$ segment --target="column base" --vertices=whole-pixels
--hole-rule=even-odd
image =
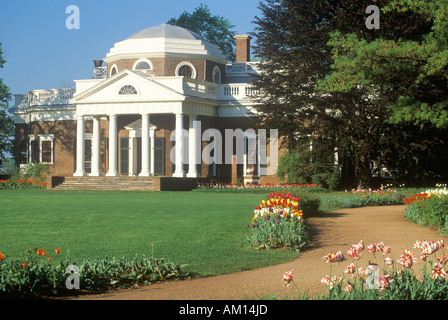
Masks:
[[[175,172],[173,175],[173,177],[180,178],[185,178],[186,176],[185,172]]]
[[[77,177],[85,177],[88,175],[84,172],[77,172],[72,176]]]
[[[150,177],[152,176],[150,172],[149,171],[147,172],[143,172],[139,174],[138,173],[138,177]]]
[[[106,174],[106,177],[118,177],[119,176],[118,172],[110,172]]]
[[[189,178],[198,178],[199,176],[199,174],[197,173],[188,173],[187,176]]]

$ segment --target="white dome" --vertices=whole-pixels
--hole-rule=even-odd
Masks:
[[[136,33],[127,39],[138,39],[159,38],[181,39],[192,40],[199,40],[206,41],[205,39],[195,33],[183,28],[177,26],[166,24],[160,24],[160,25],[153,27],[148,28],[143,30]]]
[[[199,35],[184,28],[167,24],[162,24],[157,26],[148,28],[138,32],[123,41],[114,44],[114,46],[103,60],[107,63],[120,59],[161,57],[204,58],[226,64],[228,61],[217,46],[207,41]]]

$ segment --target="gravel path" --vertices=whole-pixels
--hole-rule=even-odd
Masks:
[[[280,297],[291,294],[295,295],[298,291],[292,285],[285,289],[282,285],[282,276],[286,271],[294,269],[294,282],[302,293],[307,289],[310,294],[325,293],[326,289],[319,281],[329,273],[329,265],[324,262],[322,257],[330,252],[342,251],[346,255],[347,248],[352,244],[363,240],[366,247],[370,243],[382,241],[391,248],[395,260],[406,248],[414,252],[413,245],[416,240],[437,240],[444,239],[438,231],[418,226],[404,220],[404,206],[386,206],[384,207],[372,207],[345,209],[307,219],[307,224],[311,227],[314,246],[307,250],[296,260],[283,264],[250,271],[246,271],[234,274],[188,280],[166,282],[147,286],[136,289],[121,290],[99,295],[79,297],[75,299],[90,300],[228,300],[254,299],[265,294],[273,293]],[[417,248],[414,255],[419,256],[420,252]]]

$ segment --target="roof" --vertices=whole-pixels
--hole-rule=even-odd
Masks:
[[[162,38],[181,39],[192,40],[199,40],[206,41],[205,39],[195,33],[183,28],[177,26],[166,24],[160,24],[160,25],[153,27],[148,28],[138,32],[128,38],[129,39],[139,39]]]

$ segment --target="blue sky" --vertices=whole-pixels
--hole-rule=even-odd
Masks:
[[[167,22],[171,17],[177,17],[184,11],[192,11],[202,3],[208,6],[212,14],[222,16],[230,20],[239,35],[254,31],[253,18],[260,14],[258,8],[259,0],[193,1],[173,0],[71,0],[3,0],[0,12],[0,42],[3,48],[4,58],[8,61],[0,71],[0,76],[13,94],[25,93],[30,90],[60,88],[73,80],[92,78],[93,60],[104,58],[114,44],[143,29]],[[65,9],[70,5],[77,5],[80,11],[80,30],[66,29],[66,20],[69,16]]]

